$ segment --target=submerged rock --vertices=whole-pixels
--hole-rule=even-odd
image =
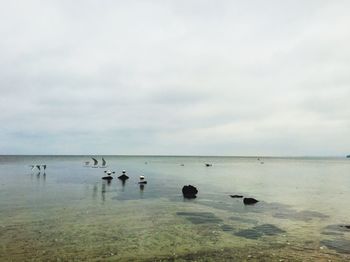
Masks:
[[[238,236],[250,239],[257,239],[265,235],[268,236],[272,236],[276,235],[287,232],[283,230],[272,224],[264,224],[262,225],[256,226],[252,228],[241,230],[234,234],[237,236]]]
[[[325,232],[322,233],[329,232],[327,233],[332,232],[349,232],[350,230],[350,225],[344,224],[331,224],[333,225],[329,225],[324,228]]]
[[[328,239],[320,241],[321,244],[326,246],[327,248],[332,249],[340,253],[346,254],[350,254],[350,240],[343,238],[339,238],[335,239]]]
[[[198,192],[197,188],[191,185],[187,185],[189,186],[183,186],[182,191],[184,197],[187,198],[196,198],[196,195]]]
[[[230,195],[231,198],[243,198],[243,195]]]
[[[243,201],[244,204],[247,205],[251,205],[256,203],[259,202],[259,201],[253,198],[244,198]]]
[[[195,224],[218,224],[222,222],[222,220],[213,213],[209,212],[177,212],[176,214],[179,216],[183,216],[192,223]]]

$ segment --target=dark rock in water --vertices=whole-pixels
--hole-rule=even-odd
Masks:
[[[272,224],[262,224],[264,225],[260,225],[253,228],[258,231],[261,232],[265,235],[269,235],[270,236],[279,234],[287,232],[283,230]]]
[[[259,202],[259,201],[253,198],[244,198],[243,201],[244,204],[247,205],[251,205],[256,203]]]
[[[139,184],[147,184],[147,181],[141,181],[139,182],[137,183]]]
[[[230,195],[231,198],[243,198],[243,195]]]
[[[229,232],[234,231],[234,228],[232,226],[225,224],[224,224],[219,227],[223,230],[221,231]]]
[[[205,166],[207,167],[211,167],[212,165],[213,164],[206,163]]]
[[[250,239],[257,239],[265,235],[270,236],[278,235],[279,234],[287,232],[279,228],[274,225],[270,224],[264,224],[262,225],[256,226],[252,228],[242,230],[234,234],[237,236],[238,236]]]
[[[323,219],[328,217],[328,216],[319,212],[307,210],[300,211],[296,211],[292,209],[279,209],[274,215],[273,213],[273,217],[281,219],[297,220],[304,221],[309,221],[315,218],[318,218]]]
[[[183,196],[186,198],[196,198],[196,195],[198,192],[197,188],[191,185],[187,185],[189,186],[184,186],[182,189]]]
[[[104,176],[106,177],[102,177],[102,179],[107,180],[111,180],[114,178],[111,176]]]
[[[260,232],[256,230],[252,229],[246,229],[235,233],[236,236],[243,237],[249,239],[257,239],[263,236],[264,235]]]
[[[183,216],[189,221],[194,224],[217,224],[222,222],[222,220],[213,213],[209,212],[177,212],[176,214],[179,216]]]
[[[330,232],[328,231],[337,232],[349,232],[350,230],[350,225],[344,224],[346,225],[342,224],[332,224],[334,225],[329,225],[324,228],[325,231]]]
[[[229,219],[243,223],[252,224],[256,224],[259,222],[256,220],[248,218],[236,217],[230,217]]]
[[[326,246],[327,248],[332,249],[340,253],[346,254],[350,254],[350,240],[348,240],[344,238],[339,238],[333,240],[329,239],[320,241],[321,244]]]
[[[119,176],[118,179],[125,180],[130,178],[127,176],[127,175],[123,174]]]

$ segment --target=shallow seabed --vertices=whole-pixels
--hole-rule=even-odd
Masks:
[[[116,178],[109,183],[101,179],[105,169],[84,167],[83,163],[90,160],[88,156],[0,156],[0,261],[98,261],[102,260],[123,261],[277,261],[348,261],[350,256],[350,224],[350,210],[347,205],[350,198],[350,160],[333,158],[259,158],[217,157],[145,157],[105,156],[109,169],[116,171],[116,177],[124,168],[130,177],[124,184]],[[183,199],[180,188],[188,183],[194,185],[199,189],[198,198],[191,200]],[[231,198],[229,194],[240,194],[260,200],[255,206],[244,206],[241,199]],[[30,164],[48,164],[45,172],[31,171]],[[145,175],[148,184],[141,188],[137,183],[140,174]],[[212,163],[213,167],[205,167],[204,163]]]

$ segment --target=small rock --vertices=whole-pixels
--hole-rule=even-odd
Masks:
[[[196,198],[196,195],[198,192],[197,188],[191,185],[187,185],[189,186],[183,186],[182,191],[184,197],[187,198],[191,199],[192,198]]]
[[[243,201],[244,204],[247,205],[251,205],[256,203],[259,202],[259,201],[253,198],[244,198]]]
[[[230,195],[231,198],[243,198],[243,195]]]

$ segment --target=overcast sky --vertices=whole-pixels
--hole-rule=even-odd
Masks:
[[[167,1],[86,1],[10,1],[0,0],[0,122],[0,154],[150,154],[205,155],[342,155],[350,153],[350,1],[296,1],[230,1],[181,0]]]

